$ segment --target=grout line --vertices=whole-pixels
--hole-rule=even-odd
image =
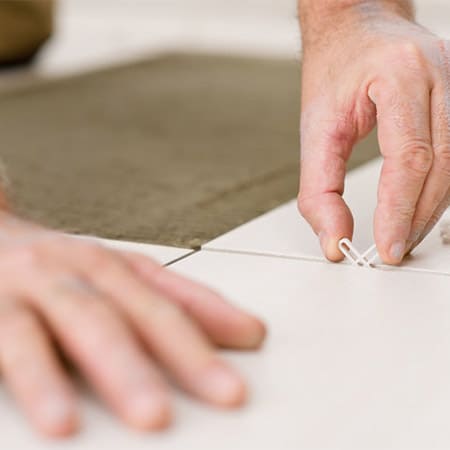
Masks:
[[[282,255],[271,253],[261,253],[253,251],[233,250],[214,248],[202,248],[201,251],[209,252],[213,253],[236,254],[252,256],[258,256],[268,258],[275,258],[308,262],[318,263],[330,265],[336,265],[322,258],[304,256]],[[450,277],[450,273],[435,271],[427,269],[421,269],[401,267],[396,267],[384,265],[380,265],[368,270],[377,270],[394,273],[396,272],[413,273],[428,275]],[[350,267],[353,265],[342,262],[341,264]],[[365,270],[362,267],[354,268],[358,270]]]
[[[285,255],[276,253],[264,252],[260,252],[248,250],[244,250],[226,249],[216,248],[202,247],[201,250],[207,252],[215,253],[236,254],[255,256],[267,257],[283,259],[292,260],[299,260],[312,262],[319,263],[332,264],[325,260],[317,257],[306,257],[289,255]]]
[[[450,277],[450,273],[442,272],[434,270],[428,269],[413,268],[403,267],[399,267],[383,265],[379,265],[374,268],[376,269],[387,272],[388,271],[393,272],[416,273],[424,274],[428,275]]]
[[[169,262],[163,265],[164,267],[168,267],[185,259],[199,252],[201,250],[191,250],[191,251]]]

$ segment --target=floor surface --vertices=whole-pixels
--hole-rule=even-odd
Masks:
[[[285,204],[262,216],[205,244],[204,248],[209,250],[268,255],[290,258],[312,260],[325,262],[317,238],[311,231],[306,221],[298,215],[296,199]],[[377,159],[353,171],[347,178],[346,187],[344,197],[353,213],[355,221],[355,232],[353,242],[356,248],[362,253],[374,244],[373,229],[373,216],[376,205],[377,184],[382,163],[381,159]],[[397,271],[421,271],[450,276],[450,245],[443,245],[440,233],[440,223],[435,228],[419,247],[407,259],[401,267],[393,267],[381,266],[384,270]]]
[[[34,437],[3,393],[0,398],[0,414],[4,431],[0,438],[1,447],[29,450],[49,448],[118,449],[210,449],[213,441],[215,449],[257,450],[338,449],[423,449],[448,448],[450,441],[448,418],[450,414],[450,308],[450,278],[433,275],[356,269],[345,265],[332,265],[283,258],[201,251],[173,265],[176,271],[215,287],[237,304],[263,317],[270,327],[270,335],[262,351],[252,354],[228,352],[224,354],[248,379],[252,388],[252,399],[246,408],[234,414],[207,408],[180,395],[176,396],[176,425],[166,434],[144,436],[133,433],[120,426],[89,396],[84,397],[85,427],[79,436],[66,444],[48,446]]]
[[[84,395],[85,429],[77,438],[64,443],[52,443],[37,439],[28,428],[4,391],[0,389],[1,448],[30,450],[53,449],[189,449],[285,450],[312,449],[414,449],[429,450],[450,448],[450,301],[449,247],[442,245],[434,233],[419,251],[418,264],[408,262],[405,270],[358,269],[345,264],[331,265],[322,260],[314,237],[298,216],[293,204],[289,204],[219,239],[197,252],[172,265],[173,269],[218,289],[234,302],[260,315],[268,322],[271,332],[263,351],[254,354],[224,353],[249,379],[253,396],[247,408],[233,414],[206,408],[180,394],[176,395],[177,425],[164,435],[142,435],[127,431],[88,395]],[[200,22],[190,21],[187,11],[182,34],[173,33],[181,27],[179,17],[172,14],[175,7],[194,5],[186,0],[151,2],[152,6],[159,5],[161,11],[152,10],[162,25],[152,36],[160,35],[159,45],[149,46],[146,22],[140,17],[127,31],[119,21],[125,1],[112,3],[111,15],[116,14],[114,29],[99,25],[105,3],[97,0],[87,9],[85,0],[68,0],[60,11],[68,26],[49,49],[38,70],[49,76],[83,70],[123,59],[124,47],[130,57],[139,56],[140,52],[161,51],[179,43],[180,36],[192,45],[205,37],[216,36],[208,45],[232,50],[231,42],[245,36],[249,50],[262,49],[257,38],[267,31],[263,27],[274,10],[274,1],[261,1],[261,18],[255,18],[255,26],[242,26],[241,35],[225,38],[225,21],[208,26],[195,28]],[[378,166],[374,163],[351,175],[348,184],[348,199],[357,213],[356,244],[362,248],[371,243],[370,221]],[[448,31],[448,1],[419,1],[419,13],[437,29]],[[293,53],[294,27],[284,28],[287,19],[281,12],[276,26],[281,39],[274,45],[280,54]],[[184,254],[184,250],[172,250],[160,260],[165,262]],[[136,1],[142,9],[140,16],[150,2]],[[157,258],[160,250],[146,249]],[[205,1],[199,0],[194,4],[204,9]],[[283,0],[287,12],[293,4]],[[254,0],[246,3],[251,12]],[[67,11],[79,11],[68,16]]]
[[[176,425],[167,434],[142,436],[122,428],[90,395],[83,395],[85,426],[78,438],[63,444],[52,444],[36,439],[4,392],[0,392],[0,417],[6,431],[0,437],[0,447],[30,450],[53,448],[95,449],[102,448],[139,450],[150,447],[157,449],[210,449],[213,441],[215,449],[257,450],[338,449],[444,449],[450,446],[448,420],[450,409],[450,278],[441,261],[448,261],[449,247],[442,244],[436,253],[428,252],[424,243],[428,266],[411,271],[356,268],[347,264],[326,264],[313,250],[313,236],[307,227],[295,227],[301,220],[293,214],[284,215],[284,207],[230,233],[228,243],[236,236],[237,248],[214,248],[219,239],[208,248],[187,256],[171,265],[172,269],[217,289],[238,305],[262,317],[268,324],[271,333],[261,352],[249,354],[230,352],[223,353],[248,379],[252,389],[252,397],[248,406],[235,414],[209,409],[177,393],[176,398]],[[276,247],[279,233],[292,240],[293,248],[306,248],[309,254],[285,255],[282,249],[270,256],[266,250],[251,251],[242,247],[246,240],[252,245],[259,245],[252,237],[267,233],[265,241]],[[376,161],[350,174],[348,186],[357,186],[362,176],[367,186],[366,191],[349,189],[355,203],[372,195],[368,188],[374,184],[379,168]],[[284,230],[280,216],[290,223]],[[357,209],[356,213],[365,219],[365,211]],[[173,257],[185,251],[173,249]],[[112,244],[126,249],[126,244]]]

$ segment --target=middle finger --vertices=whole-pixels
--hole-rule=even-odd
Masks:
[[[99,247],[86,247],[80,256],[84,273],[97,288],[111,298],[117,307],[133,324],[155,358],[173,375],[180,385],[192,393],[209,402],[224,406],[237,406],[245,400],[245,386],[240,376],[227,364],[216,355],[216,350],[201,329],[182,310],[155,291],[140,279],[131,268],[119,255]]]
[[[160,375],[125,324],[108,304],[108,300],[87,285],[71,276],[59,276],[48,277],[41,275],[35,281],[29,299],[43,314],[63,348],[109,405],[129,424],[138,428],[160,428],[166,426],[170,419],[169,402],[165,386]]]

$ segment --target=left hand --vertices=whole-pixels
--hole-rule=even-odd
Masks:
[[[265,327],[259,320],[230,304],[213,291],[165,269],[155,262],[141,255],[109,250],[89,241],[71,238],[20,219],[5,211],[0,211],[0,368],[2,379],[32,424],[42,433],[52,436],[65,436],[78,430],[79,416],[74,388],[60,361],[57,349],[74,365],[113,412],[130,426],[141,429],[161,429],[170,424],[172,412],[169,385],[176,383],[191,395],[211,404],[227,407],[240,406],[246,399],[246,386],[242,376],[219,355],[218,348],[251,349],[259,347],[265,336]]]

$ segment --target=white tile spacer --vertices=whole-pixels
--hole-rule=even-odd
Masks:
[[[350,240],[346,238],[339,240],[339,248],[342,252],[352,264],[360,267],[373,268],[375,267],[374,262],[378,258],[378,254],[376,250],[376,245],[371,246],[367,251],[362,254],[355,248]]]
[[[375,267],[375,262],[378,258],[379,256],[378,254],[376,245],[374,243],[367,251],[361,255],[363,259],[365,259],[368,263],[370,267]]]

